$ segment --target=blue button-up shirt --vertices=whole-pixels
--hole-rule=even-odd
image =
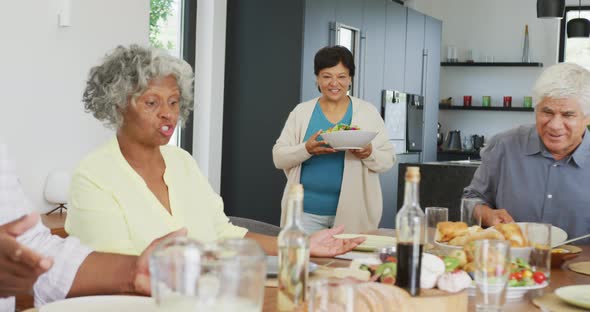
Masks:
[[[537,222],[550,223],[565,230],[570,238],[590,233],[590,132],[586,130],[582,142],[571,155],[557,162],[543,144],[534,125],[525,125],[499,134],[493,137],[485,148],[481,151],[482,163],[475,173],[471,183],[464,191],[464,196],[480,198],[493,208],[505,208],[517,222]],[[590,241],[585,239],[584,244]]]

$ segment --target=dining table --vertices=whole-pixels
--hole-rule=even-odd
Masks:
[[[590,275],[586,275],[572,271],[567,267],[571,263],[586,261],[590,261],[590,245],[579,245],[582,250],[579,256],[563,263],[561,267],[551,269],[550,281],[547,287],[537,290],[530,290],[522,300],[514,301],[507,301],[504,307],[504,311],[517,311],[521,312],[536,311],[542,310],[533,303],[533,298],[549,293],[553,293],[555,289],[565,286],[585,284],[590,284]],[[277,311],[277,287],[266,287],[265,292],[263,310],[265,312],[273,312]],[[327,258],[316,258],[312,257],[311,261],[321,266],[334,267],[349,267],[350,260]],[[368,233],[374,235],[394,236],[394,230],[390,229],[379,229],[379,230]],[[475,311],[475,301],[474,297],[469,297],[468,304],[468,311]]]

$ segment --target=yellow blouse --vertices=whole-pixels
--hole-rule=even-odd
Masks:
[[[230,223],[223,210],[223,202],[220,196],[214,192],[207,180],[202,174],[192,156],[178,147],[166,145],[160,148],[166,165],[164,180],[168,187],[171,213],[166,210],[147,186],[143,179],[128,163],[121,153],[117,139],[115,138],[85,158],[75,172],[72,179],[68,212],[65,228],[68,233],[78,237],[85,244],[99,251],[138,255],[155,239],[185,226],[188,230],[188,236],[203,242],[207,242],[225,238],[242,237],[246,234],[247,230]]]

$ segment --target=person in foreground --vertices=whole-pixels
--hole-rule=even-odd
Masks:
[[[149,295],[150,289],[148,263],[149,256],[161,239],[154,241],[147,247],[139,257],[95,252],[80,243],[78,239],[71,237],[64,239],[50,234],[50,230],[41,224],[38,214],[26,214],[30,206],[20,186],[14,165],[8,158],[6,146],[0,143],[0,311],[15,311],[15,301],[13,296],[33,293],[36,306],[69,297],[98,294],[133,293]],[[179,230],[162,239],[186,234],[184,230]]]
[[[360,99],[348,95],[355,72],[354,58],[349,50],[341,46],[324,47],[316,53],[314,61],[314,71],[320,96],[298,105],[290,114],[283,129],[272,150],[275,167],[284,170],[287,180],[282,202],[281,225],[284,222],[288,191],[293,184],[300,183],[305,186],[303,223],[304,230],[310,233],[337,225],[344,225],[347,232],[358,233],[377,229],[382,213],[382,197],[379,177],[379,173],[390,169],[395,161],[393,147],[388,138],[383,121],[375,106]],[[339,124],[358,127],[362,130],[374,131],[378,134],[368,145],[359,150],[337,151],[326,144],[321,137],[321,132]]]
[[[128,47],[119,46],[107,56],[102,64],[91,69],[83,100],[87,111],[116,129],[116,136],[84,159],[74,173],[70,189],[70,205],[65,226],[69,234],[79,237],[82,242],[100,251],[137,255],[154,239],[182,227],[187,227],[189,237],[202,242],[207,242],[227,238],[250,238],[256,240],[268,254],[277,254],[276,237],[253,233],[230,223],[223,210],[223,201],[213,190],[190,154],[178,147],[167,145],[177,125],[187,119],[192,105],[193,93],[192,89],[193,75],[190,66],[185,62],[169,55],[165,51],[132,45]],[[349,251],[364,240],[360,239],[347,240],[337,239],[332,235],[342,232],[341,228],[319,233],[310,238],[310,249],[313,256],[332,256]]]
[[[500,223],[507,223],[516,220],[520,222],[540,222],[549,223],[562,228],[572,237],[590,233],[590,193],[587,188],[590,177],[590,137],[586,128],[590,121],[590,72],[580,66],[569,63],[560,63],[545,70],[536,81],[533,91],[536,125],[523,125],[494,136],[481,152],[482,163],[475,173],[471,183],[464,191],[464,196],[480,198],[484,204],[477,207],[476,211],[481,214],[483,225],[490,226]]]

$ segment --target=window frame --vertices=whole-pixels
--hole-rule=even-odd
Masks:
[[[361,50],[361,31],[359,28],[353,27],[336,21],[331,23],[330,28],[332,36],[330,40],[333,45],[340,45],[341,29],[345,29],[352,32],[352,42],[353,47],[351,52],[353,56],[354,62],[356,66],[356,72],[352,80],[351,90],[349,92],[350,95],[357,97],[361,97],[360,90],[360,81],[359,75],[361,67],[359,62],[360,58]]]
[[[191,67],[196,75],[195,65],[196,45],[196,33],[197,11],[197,0],[182,0],[182,16],[181,31],[182,35],[181,50],[182,57]],[[193,153],[193,149],[194,109],[189,115],[181,132],[180,141],[180,147],[188,152],[192,155]],[[194,89],[192,93],[196,93]]]

